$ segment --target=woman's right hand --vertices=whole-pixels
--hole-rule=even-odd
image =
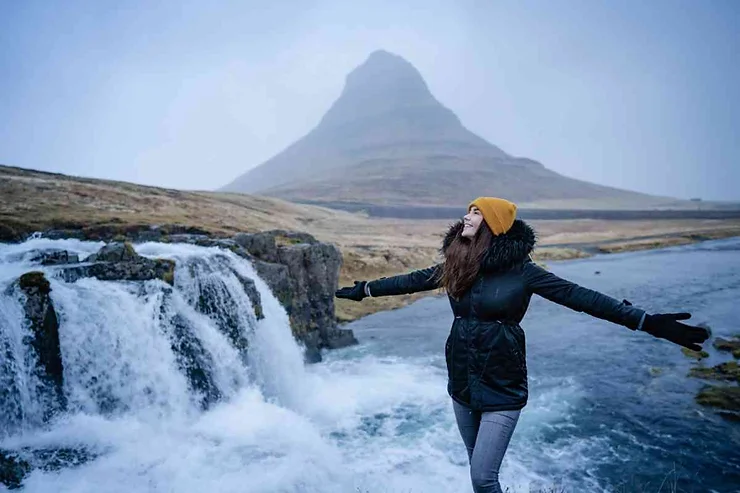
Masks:
[[[335,296],[338,298],[342,298],[356,301],[360,301],[366,296],[365,289],[366,281],[354,281],[354,287],[344,287],[340,289],[335,292]]]

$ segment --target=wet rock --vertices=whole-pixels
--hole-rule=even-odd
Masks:
[[[221,332],[226,335],[233,346],[245,357],[248,349],[247,327],[250,323],[248,315],[244,314],[239,301],[235,299],[220,276],[210,276],[207,281],[199,281],[199,290],[196,302],[196,310],[206,315],[216,324]],[[244,278],[241,282],[247,282]],[[244,296],[243,292],[240,296]]]
[[[337,287],[341,258],[341,254],[335,246],[319,242],[309,234],[278,231],[236,235],[233,240],[237,245],[232,251],[250,260],[259,274],[285,309],[289,317],[294,336],[306,346],[306,361],[318,361],[321,348],[339,348],[358,343],[351,330],[338,328],[335,317],[334,302],[334,292]]]
[[[702,366],[691,368],[689,374],[690,376],[705,379],[734,381],[740,383],[740,368],[737,362],[733,361],[729,361],[710,368]]]
[[[322,243],[307,244],[303,243],[279,247],[278,251],[280,263],[287,266],[293,289],[291,320],[294,331],[298,336],[314,330],[319,332],[320,347],[337,348],[358,343],[350,331],[337,328],[334,307],[334,294],[337,288],[339,271],[342,260],[340,251],[333,245]]]
[[[306,335],[303,341],[304,347],[304,362],[310,364],[321,362],[322,360],[321,350],[319,348],[320,344],[318,331],[314,331]]]
[[[710,356],[709,355],[705,350],[699,351],[694,351],[687,348],[682,347],[681,349],[683,354],[688,357],[698,360],[701,360]]]
[[[44,405],[46,419],[56,412],[66,407],[66,402],[63,390],[63,366],[59,338],[59,321],[50,297],[51,287],[43,273],[34,271],[23,274],[17,281],[21,291],[25,296],[25,302],[24,307],[26,319],[32,335],[31,345],[37,355],[39,368],[36,373],[46,388],[42,394],[41,399],[46,401]]]
[[[664,370],[662,368],[658,367],[650,367],[649,370],[649,374],[654,377],[656,377],[662,375]]]
[[[33,469],[40,469],[46,471],[56,471],[64,468],[75,467],[94,459],[99,455],[84,448],[75,448],[69,447],[33,449],[26,446],[16,451],[0,449],[0,483],[11,489],[16,489],[22,487],[22,481]]]
[[[721,351],[725,351],[732,352],[734,357],[740,359],[740,338],[725,339],[718,337],[713,341],[713,345],[717,350]]]
[[[255,284],[254,280],[242,276],[235,271],[234,274],[240,282],[249,299],[257,319],[260,320],[264,319],[264,314],[261,302],[261,296]]]
[[[303,244],[314,245],[319,243],[312,235],[305,233],[280,230],[274,230],[250,234],[242,233],[235,235],[233,239],[236,244],[247,250],[250,254],[259,259],[267,262],[276,263],[281,263],[279,254],[278,247]]]
[[[104,245],[97,253],[91,255],[85,259],[85,262],[121,262],[136,261],[142,258],[134,249],[131,243],[125,242],[115,242]]]
[[[717,408],[725,411],[740,412],[740,387],[736,386],[706,386],[696,395],[696,401],[701,405]]]
[[[20,458],[13,452],[0,449],[0,484],[4,484],[9,489],[15,489],[20,488],[23,480],[30,472],[32,468],[28,462]]]
[[[170,344],[179,367],[186,377],[191,391],[198,396],[200,407],[206,409],[221,399],[222,395],[216,383],[212,373],[213,363],[211,356],[203,347],[194,330],[185,318],[172,310],[169,299],[171,292],[167,292],[159,318],[173,329],[170,335]]]
[[[321,348],[336,348],[358,343],[351,330],[337,328],[333,293],[337,286],[341,255],[337,247],[319,242],[312,236],[306,233],[278,230],[249,234],[237,234],[232,239],[214,237],[206,231],[174,225],[114,225],[96,225],[82,230],[62,230],[47,232],[45,236],[54,238],[73,237],[90,240],[126,239],[132,241],[186,242],[202,246],[223,248],[249,259],[288,313],[294,336],[313,352],[309,357],[315,359]],[[94,277],[101,280],[146,280],[159,278],[172,285],[174,278],[174,264],[162,265],[168,261],[145,259],[137,255],[123,243],[117,241],[85,260],[93,264],[60,268],[59,275],[69,282],[85,277]],[[258,317],[262,317],[261,303],[258,299],[258,293],[247,280],[244,286]],[[318,333],[318,338],[312,336],[313,331]]]
[[[32,467],[41,469],[47,471],[53,471],[65,468],[80,466],[96,458],[99,455],[85,448],[60,447],[62,448],[53,448],[31,449],[27,448],[21,449],[21,453],[25,456]]]
[[[729,421],[738,422],[740,422],[740,412],[723,411],[719,411],[718,414],[723,418]]]
[[[58,271],[58,275],[67,282],[74,282],[82,278],[92,277],[104,281],[143,281],[159,279],[171,285],[174,283],[175,262],[168,259],[150,259],[143,257],[136,258],[138,259],[118,262],[99,262],[63,268]]]
[[[77,254],[72,254],[65,250],[53,250],[49,251],[43,251],[34,256],[31,260],[35,262],[39,262],[43,265],[57,265],[75,263],[79,263],[79,258]]]
[[[153,225],[149,224],[122,224],[112,221],[108,224],[98,224],[94,225],[72,224],[59,228],[46,230],[42,233],[42,237],[53,239],[61,239],[72,238],[89,241],[129,241],[135,243],[151,241],[156,242],[169,242],[169,237],[176,234],[189,235],[209,235],[208,231],[195,227],[170,224]]]

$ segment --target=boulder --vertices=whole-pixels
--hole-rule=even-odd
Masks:
[[[32,468],[28,462],[18,457],[14,452],[0,449],[0,484],[4,484],[9,489],[16,489],[21,487],[23,479],[29,474]]]
[[[697,360],[701,360],[705,358],[709,357],[709,353],[703,350],[701,351],[694,351],[690,349],[683,347],[681,349],[682,353],[686,356]]]
[[[43,265],[57,265],[75,263],[79,263],[79,258],[77,254],[72,254],[65,250],[52,250],[48,251],[41,251],[35,256],[31,260],[35,262],[39,262]]]
[[[213,363],[210,354],[206,352],[194,331],[185,318],[178,314],[171,314],[169,319],[173,332],[171,339],[171,346],[179,366],[186,376],[191,391],[197,396],[201,408],[206,409],[221,399],[222,395],[212,374]]]
[[[235,271],[234,274],[240,282],[245,292],[249,298],[257,320],[261,320],[264,319],[264,314],[261,302],[261,296],[256,287],[254,280],[242,276]]]
[[[358,343],[351,330],[338,328],[335,320],[334,300],[342,259],[340,251],[333,245],[319,242],[309,234],[278,230],[252,234],[237,234],[233,241],[240,247],[232,250],[251,260],[261,278],[266,282],[289,316],[293,333],[306,347],[306,361],[315,361],[320,356],[320,348],[339,348]],[[319,337],[313,336],[314,331]]]
[[[9,489],[16,489],[21,488],[23,479],[34,469],[40,469],[46,471],[56,471],[63,468],[79,466],[96,458],[97,454],[87,449],[66,447],[33,449],[29,447],[24,447],[16,451],[0,449],[0,484],[4,484]]]
[[[740,387],[736,386],[706,386],[696,395],[696,401],[701,405],[717,408],[725,411],[740,412]]]
[[[691,368],[689,374],[690,376],[704,379],[717,380],[723,380],[732,381],[740,383],[740,368],[737,362],[733,361],[729,361],[710,368],[701,366]]]
[[[722,351],[732,352],[734,357],[740,359],[740,338],[725,339],[718,337],[713,341],[713,345],[717,350]]]
[[[63,390],[63,365],[59,337],[59,322],[50,297],[51,288],[49,282],[42,272],[33,271],[23,274],[18,281],[18,285],[25,298],[24,306],[26,319],[32,335],[31,344],[38,358],[38,365],[37,374],[46,388],[41,398],[47,401],[44,406],[46,419],[57,411],[66,407],[66,402]]]
[[[104,245],[97,253],[91,255],[85,259],[85,262],[124,262],[137,261],[142,258],[134,249],[131,243],[125,242],[115,242]]]
[[[141,258],[140,260],[129,262],[111,262],[88,264],[65,268],[59,271],[58,275],[67,282],[74,282],[82,278],[92,277],[104,281],[143,281],[159,279],[171,285],[174,283],[174,273],[175,265],[174,261],[166,259],[153,259]]]

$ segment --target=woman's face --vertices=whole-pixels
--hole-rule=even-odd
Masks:
[[[474,238],[483,220],[483,216],[476,206],[472,206],[467,214],[463,217],[464,227],[461,236],[468,238]]]

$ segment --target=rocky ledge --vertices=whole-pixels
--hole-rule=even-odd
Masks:
[[[705,385],[696,396],[696,403],[715,409],[720,416],[728,420],[740,422],[740,367],[737,361],[727,361],[710,367],[705,366],[700,363],[690,369],[689,376],[705,380],[724,382],[722,385]],[[713,342],[713,347],[719,352],[731,352],[735,358],[740,358],[740,338],[723,339],[718,337]],[[704,356],[696,358],[700,361]],[[689,352],[691,356],[697,353]]]
[[[173,285],[175,266],[171,260],[146,258],[137,254],[132,243],[150,241],[170,243],[179,242],[227,249],[251,261],[261,278],[265,281],[287,312],[294,336],[306,346],[306,361],[311,362],[321,361],[321,349],[334,349],[356,344],[357,340],[351,330],[339,328],[335,317],[334,294],[337,287],[342,258],[341,253],[336,246],[318,241],[312,236],[305,233],[277,230],[249,234],[241,233],[229,238],[214,237],[201,231],[183,228],[140,227],[122,234],[118,230],[89,232],[78,230],[58,230],[47,232],[44,236],[52,238],[72,238],[109,241],[100,251],[81,261],[74,255],[62,250],[40,252],[34,259],[44,265],[56,265],[61,277],[69,282],[86,277],[93,277],[102,280],[118,280],[141,281],[157,278]],[[262,317],[261,300],[252,280],[240,278],[258,318]]]

